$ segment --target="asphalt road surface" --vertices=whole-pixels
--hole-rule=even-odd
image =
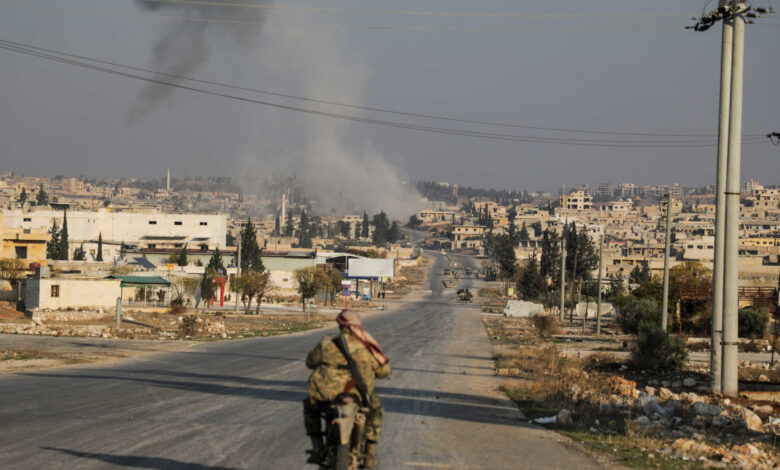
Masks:
[[[73,367],[34,373],[13,374],[0,378],[0,468],[17,469],[103,468],[192,469],[314,469],[305,463],[307,443],[302,426],[301,405],[309,372],[303,363],[306,353],[318,342],[324,330],[287,336],[201,344],[182,350],[127,359],[104,366]],[[429,291],[423,291],[417,301],[394,311],[366,317],[365,327],[375,335],[391,358],[392,378],[376,383],[386,411],[379,453],[379,469],[517,469],[598,468],[591,460],[566,446],[562,436],[526,423],[513,405],[498,392],[499,380],[493,374],[491,351],[477,306],[456,305],[454,289],[443,289],[438,275],[447,259],[436,254]]]

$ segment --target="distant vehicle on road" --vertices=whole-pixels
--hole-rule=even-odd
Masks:
[[[472,275],[473,273],[473,269],[471,267],[467,267],[466,269],[465,267],[465,274],[468,275]]]
[[[457,297],[459,302],[472,302],[473,296],[469,289],[459,289],[457,292]]]

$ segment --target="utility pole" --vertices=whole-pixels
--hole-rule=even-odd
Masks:
[[[726,182],[728,155],[729,120],[733,29],[733,20],[724,19],[722,27],[722,45],[718,143],[715,228],[712,312],[711,347],[711,390],[713,394],[721,394],[721,375],[723,319],[723,296],[724,258]],[[728,0],[721,0],[720,7],[724,7]]]
[[[239,235],[237,238],[237,242],[236,265],[237,269],[236,272],[236,280],[241,274],[241,234],[239,231]],[[235,302],[235,312],[239,312],[239,300],[241,293],[237,291],[235,293],[236,297]]]
[[[742,118],[742,90],[744,42],[744,23],[753,23],[752,19],[774,12],[773,8],[747,6],[745,0],[720,0],[718,8],[695,19],[697,24],[685,28],[697,31],[705,31],[718,21],[723,21],[719,131],[717,179],[717,194],[714,271],[713,282],[713,300],[711,360],[712,392],[736,397],[738,391],[737,347],[738,337],[738,259],[740,178]],[[766,136],[775,144],[773,136],[780,136],[771,133]]]
[[[745,6],[745,1],[737,1],[736,6],[736,13],[733,18],[733,33],[730,108],[727,175],[725,196],[726,200],[725,221],[723,311],[723,344],[721,392],[729,396],[736,396],[738,391],[738,248],[740,216],[740,172],[742,120],[742,106],[744,35],[745,19],[741,16]]]
[[[600,238],[599,255],[598,287],[597,303],[596,322],[596,334],[599,335],[601,334],[601,321],[600,315],[602,299],[602,276],[603,254],[604,235],[602,233]]]
[[[566,224],[564,226],[561,237],[561,263],[560,286],[561,291],[560,294],[560,311],[559,313],[560,321],[563,322],[565,318],[565,270],[566,248]]]
[[[667,331],[668,313],[669,276],[669,270],[671,239],[672,200],[669,192],[666,195],[667,205],[666,212],[666,230],[665,249],[664,264],[663,287],[662,307],[661,316],[661,326],[664,331]]]

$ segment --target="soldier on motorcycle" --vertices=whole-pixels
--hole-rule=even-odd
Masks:
[[[313,370],[307,385],[309,397],[304,401],[304,424],[313,446],[307,463],[322,464],[325,453],[320,415],[322,410],[341,393],[357,393],[355,381],[351,375],[346,359],[333,341],[334,336],[325,336],[320,342],[308,355],[306,361],[307,367]],[[374,392],[374,383],[376,378],[387,378],[390,374],[389,361],[374,338],[362,328],[360,316],[354,312],[343,310],[336,318],[351,355],[358,366],[369,393],[371,412],[367,422],[365,468],[373,468],[376,463],[376,449],[380,434],[383,411],[379,398]]]

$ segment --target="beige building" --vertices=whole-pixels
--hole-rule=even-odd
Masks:
[[[482,240],[485,229],[484,227],[475,225],[454,225],[452,234],[453,244],[453,249],[479,249],[482,245]]]
[[[593,209],[592,197],[588,195],[582,190],[578,190],[566,195],[560,196],[560,207],[565,210],[581,211]]]
[[[34,279],[30,278],[24,281],[24,301],[26,310],[41,309],[57,310],[71,308],[104,308],[115,307],[117,299],[121,295],[120,279],[70,278],[48,278]]]
[[[35,227],[31,226],[27,228],[17,227],[8,227],[4,225],[3,220],[4,215],[0,212],[0,258],[14,258],[22,260],[26,263],[31,263],[35,262],[46,265],[46,245],[50,237],[46,228],[42,227]]]

